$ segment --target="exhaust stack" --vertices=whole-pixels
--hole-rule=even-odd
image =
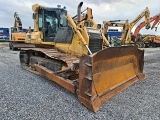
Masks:
[[[78,24],[80,22],[81,18],[80,19],[81,13],[81,8],[83,4],[83,2],[79,2],[81,3],[78,5],[77,13],[78,17]]]

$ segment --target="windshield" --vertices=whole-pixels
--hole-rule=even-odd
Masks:
[[[45,23],[46,33],[45,31],[46,36],[51,37],[55,37],[55,36],[57,32],[59,27],[66,27],[68,24],[66,16],[66,11],[62,9],[63,10],[57,11],[45,11]]]
[[[60,18],[60,26],[62,27],[66,27],[68,24],[66,16],[66,11],[62,10],[61,9]]]
[[[46,32],[46,36],[53,36],[54,37],[57,32],[58,28],[58,19],[56,13],[57,12],[51,11],[46,11],[45,14],[45,24]]]
[[[14,33],[18,31],[16,27],[11,27],[11,33]]]

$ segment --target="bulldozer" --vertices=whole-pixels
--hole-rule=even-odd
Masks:
[[[92,14],[92,9],[89,8],[85,9],[89,11],[84,15],[81,15],[81,8],[84,2],[80,2],[77,9],[77,13],[76,17],[71,17],[65,8],[60,6],[53,8],[46,7],[38,4],[32,5],[34,24],[34,31],[26,34],[26,38],[25,43],[34,45],[36,48],[21,48],[19,57],[21,66],[25,69],[38,74],[53,81],[69,91],[77,95],[79,100],[82,104],[93,112],[97,112],[101,106],[104,102],[128,87],[136,82],[145,78],[145,75],[143,74],[144,56],[144,50],[141,50],[134,46],[110,47],[108,42],[105,38],[101,29],[99,25],[94,22]]]

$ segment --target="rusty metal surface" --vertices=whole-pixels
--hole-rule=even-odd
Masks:
[[[35,65],[34,67],[36,71],[38,71],[41,75],[46,77],[50,80],[51,80],[60,85],[69,91],[73,93],[75,93],[75,88],[73,82],[73,81],[68,80],[56,75],[55,73],[48,69],[44,67],[39,65]]]
[[[126,46],[122,47],[116,47],[108,48],[92,55],[90,56],[82,56],[80,60],[79,75],[79,94],[78,96],[80,100],[84,105],[90,109],[95,112],[100,108],[101,104],[110,98],[126,88],[139,80],[139,79],[143,79],[145,77],[143,73],[144,55],[144,51],[140,50],[136,47],[129,47]]]
[[[67,63],[68,66],[72,66],[72,64],[75,60],[76,61],[80,59],[78,57],[69,55],[70,54],[63,53],[55,49],[51,49],[39,48],[24,48],[21,50],[27,50],[38,51],[43,53],[47,56],[54,59],[61,60]]]
[[[68,55],[59,51],[55,49],[35,48],[22,48],[20,52],[20,61],[22,66],[24,67],[27,71],[29,67],[30,69],[28,70],[32,72],[36,71],[41,75],[53,81],[66,89],[74,94],[76,89],[74,84],[73,84],[78,77],[78,74],[70,68],[72,67],[70,66],[75,66],[76,68],[77,63],[80,63],[76,60],[80,60],[77,57]],[[57,68],[56,70],[50,69],[50,67],[56,68],[59,64],[60,66],[64,63],[67,63],[68,67],[63,70],[63,68],[61,71],[61,68]],[[52,64],[56,63],[55,66]],[[45,57],[48,56],[49,58]]]
[[[36,47],[32,44],[22,43],[15,43],[17,42],[13,43],[13,47],[16,48],[27,48]]]
[[[77,92],[78,98],[86,107],[95,112],[98,111],[103,102],[107,100],[120,92],[136,82],[140,79],[142,79],[146,76],[143,73],[144,55],[144,51],[137,48],[138,47],[130,46],[124,46],[122,47],[115,47],[107,48],[103,50],[89,56],[87,55],[83,55],[80,59],[74,56],[68,55],[59,51],[55,49],[33,48],[23,48],[22,51],[24,50],[31,51],[38,51],[45,54],[47,56],[56,60],[64,61],[68,64],[68,68],[67,69],[55,72],[52,71],[43,66],[36,64],[33,65],[35,70],[39,72],[42,76],[44,76],[60,85],[73,93]],[[79,71],[73,71],[74,66]],[[45,56],[44,59],[46,59]]]

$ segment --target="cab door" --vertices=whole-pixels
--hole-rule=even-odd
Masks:
[[[58,16],[56,12],[57,11],[44,10],[42,14],[43,14],[43,31],[42,29],[44,37],[44,42],[54,42],[54,39],[57,33],[57,31],[59,27]]]

